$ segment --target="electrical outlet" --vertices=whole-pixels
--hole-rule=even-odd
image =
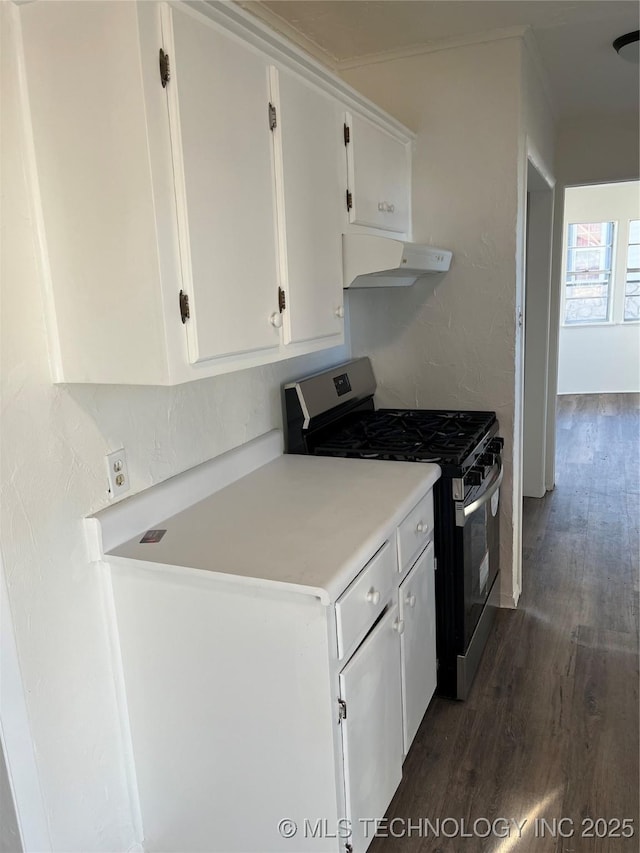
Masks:
[[[108,474],[109,492],[111,498],[115,498],[129,490],[130,486],[126,455],[124,448],[122,448],[106,455],[106,461]]]

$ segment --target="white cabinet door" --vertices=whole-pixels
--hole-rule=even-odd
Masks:
[[[346,121],[350,138],[347,148],[348,188],[351,194],[350,223],[407,234],[410,227],[410,162],[407,144],[362,116],[347,114]]]
[[[362,821],[367,818],[382,818],[401,780],[403,752],[399,631],[398,608],[395,604],[381,620],[340,674],[340,691],[348,712],[342,724],[347,819],[351,821],[353,852],[358,853],[365,851],[372,838],[374,827]]]
[[[90,3],[32,3],[4,9],[19,15],[22,40],[25,107],[28,111],[37,186],[33,185],[35,217],[43,231],[38,240],[54,382],[161,383],[165,375],[164,317],[160,300],[160,270],[155,214],[156,195],[150,165],[136,4],[94,2]],[[100,59],[109,51],[114,59],[109,71]],[[155,37],[153,62],[156,70],[158,45]]]
[[[401,637],[402,659],[402,686],[404,729],[404,748],[405,756],[409,749],[436,688],[437,669],[435,632],[434,550],[432,542],[425,550],[399,588],[400,602],[400,616],[404,623],[404,631]]]
[[[343,334],[342,250],[341,241],[344,195],[344,150],[341,106],[334,98],[320,91],[290,71],[272,68],[272,99],[277,105],[277,127],[275,133],[282,286],[285,291],[286,308],[283,317],[284,343],[296,343]]]
[[[189,298],[190,319],[186,323],[191,362],[279,346],[279,332],[270,322],[271,313],[277,312],[278,291],[273,150],[269,120],[269,67],[266,57],[206,21],[175,7],[163,8],[163,46],[169,57],[171,78],[167,86],[183,283],[182,287]]]

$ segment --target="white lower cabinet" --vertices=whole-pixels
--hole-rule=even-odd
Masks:
[[[342,725],[347,816],[352,830],[351,843],[354,853],[364,853],[375,831],[375,826],[371,821],[382,816],[401,780],[403,753],[401,687],[400,668],[400,633],[402,628],[397,605],[388,610],[340,674],[340,693],[347,710]]]
[[[109,563],[116,623],[115,648],[119,646],[146,851],[150,853],[233,853],[350,853],[366,851],[402,777],[403,761],[435,688],[435,651],[432,543],[427,545],[403,581],[398,566],[398,536],[409,525],[428,524],[431,490],[409,502],[400,520],[395,513],[368,540],[368,559],[363,568],[360,540],[339,572],[327,556],[327,580],[311,584],[306,574],[309,548],[331,554],[334,547],[318,530],[318,539],[290,537],[280,553],[282,580],[264,579],[258,564],[244,574],[236,568],[249,546],[238,546],[230,557],[207,556],[207,571],[192,568],[200,564],[187,530],[200,528],[204,510],[192,508],[160,523],[172,545],[166,553],[174,562],[151,563],[138,536],[103,558]],[[254,519],[244,502],[238,502],[239,528],[261,531],[263,505]]]
[[[399,601],[400,615],[404,628],[401,638],[402,662],[402,682],[404,745],[404,754],[408,752],[436,688],[437,667],[435,635],[434,546],[430,543],[399,587]]]

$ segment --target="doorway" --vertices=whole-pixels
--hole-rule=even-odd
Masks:
[[[567,187],[565,191],[564,207],[559,336],[558,395],[638,393],[640,389],[640,182],[635,180]]]

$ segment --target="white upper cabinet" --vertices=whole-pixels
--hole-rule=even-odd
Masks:
[[[272,99],[277,108],[277,125],[275,129],[276,163],[279,175],[278,211],[279,215],[282,282],[286,305],[283,319],[284,337],[287,344],[341,335],[343,331],[343,305],[341,227],[343,219],[344,189],[344,148],[342,140],[342,123],[343,109],[337,100],[288,70],[273,68],[272,73]]]
[[[390,118],[386,134],[384,114],[234,4],[202,4],[198,10],[181,2],[61,2],[22,3],[13,11],[20,20],[26,164],[32,189],[53,380],[65,382],[171,385],[337,346],[344,342],[341,233],[362,223],[378,228],[408,231],[408,182],[403,202],[397,188],[406,176],[398,163],[407,153],[409,136]],[[349,224],[346,203],[347,171],[343,131],[345,110],[353,115],[350,185],[358,217]],[[367,213],[368,197],[385,200],[396,212]]]
[[[182,9],[163,7],[163,47],[169,57],[170,78],[167,87],[176,193],[183,291],[188,295],[190,318],[186,325],[191,362],[278,346],[280,336],[268,318],[278,307],[278,277],[275,232],[273,151],[269,118],[269,71],[268,58]]]
[[[155,216],[154,183],[149,154],[143,80],[140,65],[131,61],[139,56],[136,8],[133,3],[35,3],[19,6],[25,69],[25,110],[29,132],[25,149],[33,189],[35,221],[39,226],[39,248],[54,382],[162,382],[168,371],[164,324],[164,310],[160,296],[161,265]],[[179,305],[176,288],[173,306]]]
[[[410,156],[409,143],[366,118],[357,114],[347,113],[345,119],[345,131],[348,141],[346,145],[348,171],[349,211],[349,222],[354,225],[365,226],[409,235],[410,229]]]

